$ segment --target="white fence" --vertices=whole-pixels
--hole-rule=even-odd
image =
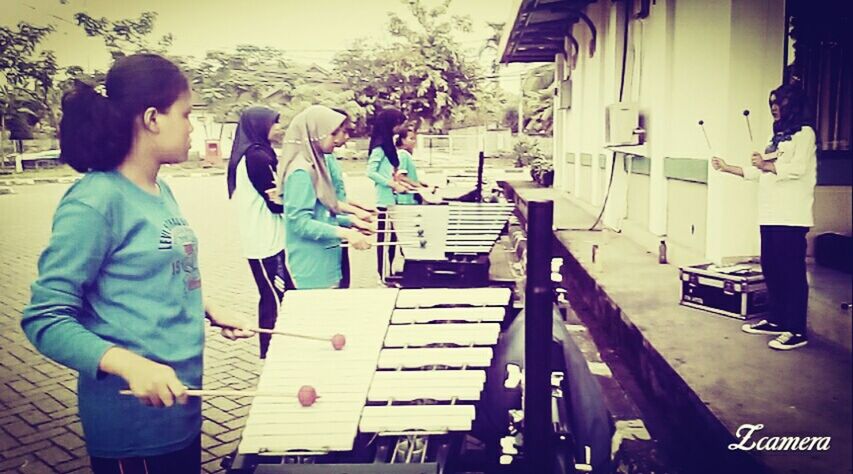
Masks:
[[[465,168],[476,167],[479,153],[481,150],[488,156],[495,156],[502,152],[511,151],[514,142],[511,132],[507,130],[491,131],[481,127],[472,127],[468,128],[453,130],[447,135],[418,134],[417,139],[417,147],[414,154],[417,162],[428,167],[455,168]]]

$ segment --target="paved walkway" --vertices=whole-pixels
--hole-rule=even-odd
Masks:
[[[29,299],[29,286],[35,277],[37,258],[49,239],[52,216],[57,203],[69,185],[58,183],[16,187],[14,194],[0,196],[0,341],[0,472],[45,473],[81,473],[90,472],[76,405],[76,376],[74,372],[51,362],[37,353],[24,336],[19,325],[21,311]],[[200,262],[206,297],[219,307],[255,317],[257,294],[248,266],[239,253],[238,236],[228,209],[223,176],[178,178],[167,177],[186,217],[200,239]],[[203,412],[202,459],[204,472],[224,472],[219,467],[221,459],[235,449],[249,409],[250,398],[213,397],[205,399]],[[205,362],[205,387],[242,389],[255,386],[260,366],[257,357],[256,340],[227,341],[211,329],[208,334]],[[374,252],[352,252],[353,286],[368,287],[376,285]],[[351,195],[367,203],[372,199],[372,189],[366,178],[353,178]]]

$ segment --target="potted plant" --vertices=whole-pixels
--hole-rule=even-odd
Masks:
[[[530,163],[543,155],[536,142],[528,138],[522,137],[514,144],[512,153],[515,160],[515,167],[520,168],[530,165]]]
[[[535,158],[531,163],[531,175],[534,181],[544,187],[549,187],[553,185],[554,177],[554,173],[553,162],[551,158],[543,156]]]

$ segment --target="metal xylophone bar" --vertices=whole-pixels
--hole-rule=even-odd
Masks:
[[[485,382],[485,367],[489,366],[510,297],[509,288],[473,288],[462,292],[452,289],[431,289],[401,290],[380,356],[376,375],[367,399],[371,402],[385,405],[365,407],[359,427],[362,432],[375,432],[381,436],[391,436],[416,433],[441,433],[470,430],[476,411],[471,402],[478,401]],[[411,405],[421,399],[435,400],[438,404],[428,405]]]
[[[445,206],[398,206],[388,210],[394,217],[402,219],[417,215],[422,221],[413,225],[398,222],[392,223],[395,229],[401,231],[412,231],[412,229],[423,229],[428,244],[425,252],[406,252],[406,260],[430,260],[443,259],[445,252],[466,254],[489,253],[505,226],[513,209],[512,205],[493,204],[456,205],[453,203]]]

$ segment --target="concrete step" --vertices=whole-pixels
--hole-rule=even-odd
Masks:
[[[848,274],[816,265],[809,265],[809,272],[808,276],[810,289],[808,316],[808,326],[810,337],[815,336],[850,352],[853,348],[853,319],[850,305],[853,301],[853,277]]]

